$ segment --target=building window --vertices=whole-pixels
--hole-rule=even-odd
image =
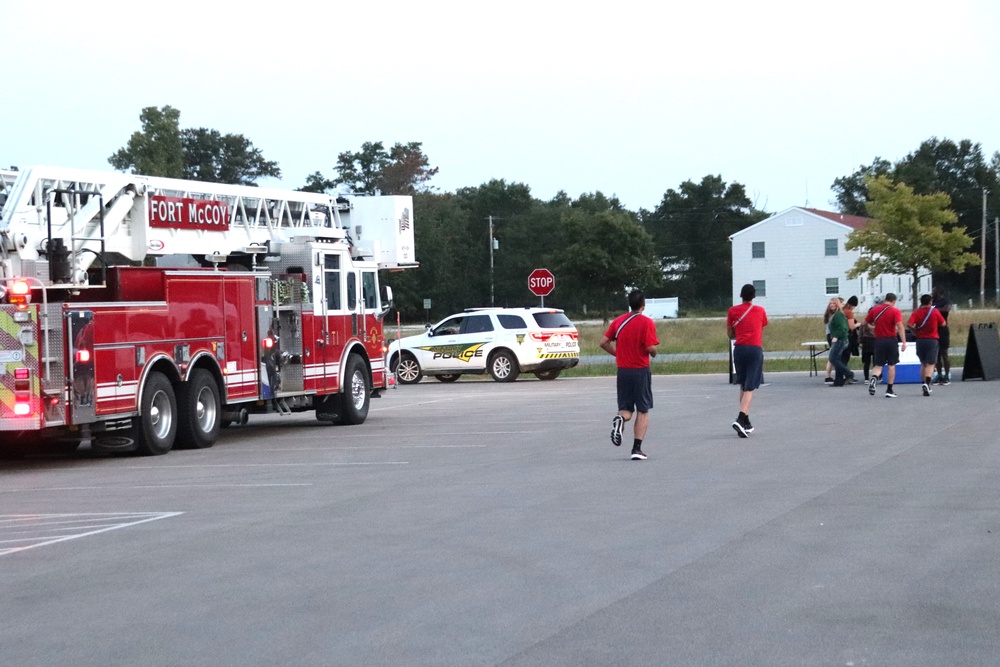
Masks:
[[[835,277],[836,278],[826,278],[825,282],[826,284],[826,295],[835,295],[839,294],[839,279]]]
[[[825,256],[838,256],[838,239],[825,239]]]
[[[755,290],[756,297],[766,297],[766,280],[753,280],[752,284]]]
[[[765,258],[765,242],[759,241],[761,242],[752,242],[752,258],[757,259],[761,259]]]

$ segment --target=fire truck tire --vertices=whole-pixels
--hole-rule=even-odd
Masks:
[[[211,447],[217,439],[221,426],[221,405],[219,389],[211,373],[203,369],[197,369],[192,374],[189,381],[178,386],[176,398],[178,411],[176,446],[182,449],[202,449]]]
[[[404,352],[401,356],[396,368],[394,369],[400,384],[414,384],[420,382],[423,374],[418,361],[409,353]]]
[[[498,382],[513,382],[518,377],[520,370],[517,362],[511,353],[505,350],[500,350],[491,357],[489,364],[489,371],[494,380]]]
[[[356,355],[350,355],[346,365],[345,382],[342,389],[343,395],[339,423],[347,425],[356,425],[361,424],[366,420],[370,405],[371,389],[371,379],[366,365],[362,358]]]
[[[177,430],[177,409],[176,398],[171,383],[162,373],[152,372],[146,382],[141,401],[141,415],[137,418],[136,433],[136,452],[141,455],[165,455],[173,447]]]

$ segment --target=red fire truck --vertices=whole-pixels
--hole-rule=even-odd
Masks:
[[[344,424],[364,423],[371,402],[388,384],[383,347],[383,319],[391,304],[391,289],[379,287],[379,270],[415,267],[411,198],[398,196],[342,196],[52,167],[31,167],[6,176],[0,226],[0,447],[17,454],[39,447],[73,449],[86,440],[96,450],[162,454],[174,447],[212,447],[222,426],[246,422],[249,413],[314,411],[318,420]]]

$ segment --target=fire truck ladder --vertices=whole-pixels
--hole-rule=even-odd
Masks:
[[[46,202],[47,235],[45,251],[49,260],[50,278],[54,284],[69,284],[81,282],[73,275],[72,268],[79,264],[79,256],[85,252],[93,252],[102,262],[102,269],[106,269],[105,250],[105,210],[103,196],[99,191],[94,191],[58,188],[50,190]],[[67,247],[63,238],[54,235],[52,227],[53,214],[52,210],[53,200],[61,197],[67,211],[68,239],[71,244]],[[82,229],[78,232],[76,224],[81,202],[92,198],[96,198],[96,216],[85,217]],[[102,271],[101,284],[106,283],[106,276]]]
[[[251,255],[273,251],[274,246],[295,236],[340,240],[348,238],[339,213],[350,208],[349,202],[324,194],[146,176],[53,167],[31,167],[18,172],[15,182],[4,190],[9,193],[0,227],[20,262],[50,259],[54,252],[62,252],[55,238],[61,238],[69,253],[71,283],[85,285],[87,271],[97,257],[115,253],[131,262],[142,261],[149,255]],[[228,218],[224,229],[174,228],[150,225],[153,197],[222,202],[227,206]],[[26,267],[16,266],[14,273],[23,273]]]

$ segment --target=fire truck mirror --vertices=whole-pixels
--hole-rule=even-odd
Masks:
[[[378,314],[378,318],[381,319],[386,316],[393,306],[393,295],[392,288],[387,285],[383,286],[384,294],[380,310]]]

